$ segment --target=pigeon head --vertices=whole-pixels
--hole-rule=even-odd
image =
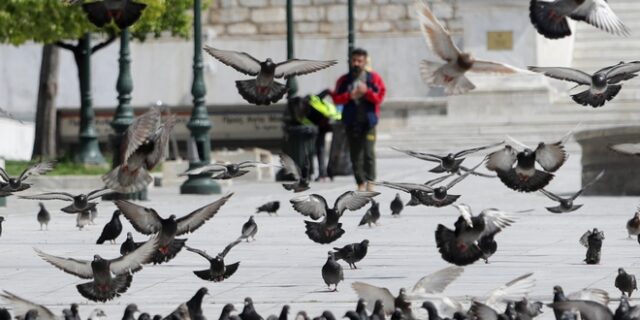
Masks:
[[[400,199],[400,194],[398,193],[397,192],[395,198],[398,199]]]
[[[276,65],[271,58],[267,58],[261,65],[262,69],[269,72],[269,73],[273,73],[275,71]]]
[[[517,154],[517,161],[519,166],[523,168],[531,168],[535,166],[535,152],[529,148],[525,148],[524,150],[518,153]]]
[[[127,240],[133,240],[132,234],[131,232],[127,232]]]
[[[322,318],[326,319],[327,320],[335,320],[335,317],[332,312],[328,311],[324,311],[322,314]]]
[[[94,262],[103,260],[101,256],[96,254],[93,259]]]
[[[71,310],[73,314],[78,314],[78,309],[79,307],[77,303],[72,303],[71,306]]]
[[[138,318],[138,320],[151,320],[151,316],[147,313],[142,313]]]
[[[399,291],[399,296],[407,295],[406,294],[406,289],[404,288],[400,288]]]
[[[118,217],[120,216],[122,212],[119,210],[115,210],[113,214],[113,217]]]
[[[40,208],[44,208],[44,204],[41,202],[37,203],[39,204]]]
[[[378,299],[377,301],[376,299],[374,306],[374,310],[382,310],[384,306],[383,307],[383,303],[382,300]]]
[[[253,303],[252,299],[250,297],[246,297],[244,300],[244,304],[245,306],[248,305],[252,305]]]
[[[176,215],[172,214],[173,215],[170,215],[168,219],[171,221],[175,221],[176,219]]]
[[[457,60],[457,64],[461,69],[466,70],[470,70],[473,65],[475,59],[473,57],[470,53],[461,53],[460,55],[459,53]]]
[[[624,274],[626,274],[625,270],[622,268],[618,268],[618,273],[619,275]]]
[[[592,84],[597,87],[604,87],[607,83],[607,78],[605,74],[601,73],[595,73],[592,77]]]
[[[78,202],[86,202],[88,198],[87,199],[87,195],[83,194],[80,194],[73,198]]]
[[[333,251],[329,251],[328,254],[328,260],[335,260],[335,253]]]
[[[553,287],[553,293],[556,294],[562,294],[562,295],[564,294],[563,290],[561,286],[556,285],[556,286]]]
[[[434,189],[434,197],[439,200],[446,198],[447,194],[447,190],[446,186],[441,186]]]
[[[379,203],[376,201],[372,199],[371,200],[371,207],[373,208],[377,208],[379,207]],[[637,216],[640,213],[636,213]]]
[[[26,320],[36,320],[38,317],[38,311],[35,309],[30,309],[26,314],[24,318]]]
[[[197,291],[196,295],[198,295],[202,296],[208,294],[208,289],[206,287],[202,287]]]
[[[132,303],[133,304],[128,304],[125,310],[125,312],[127,312],[131,314],[138,312],[139,312],[137,305]]]
[[[252,214],[249,219],[250,221],[254,221],[254,217]]]
[[[0,222],[1,224],[4,220],[5,222],[5,218],[2,216],[0,216]]]
[[[231,313],[232,311],[236,311],[236,310],[233,304],[226,304],[223,308],[223,313]]]
[[[369,240],[368,239],[364,239],[361,243],[362,246],[368,247],[369,243]]]
[[[8,182],[10,186],[15,188],[16,187],[20,185],[19,180],[13,177],[11,177]]]

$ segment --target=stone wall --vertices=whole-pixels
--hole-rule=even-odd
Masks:
[[[209,25],[216,31],[217,37],[229,37],[250,36],[267,37],[271,35],[284,35],[286,31],[286,0],[213,0],[209,14]],[[415,17],[414,0],[355,0],[355,9],[356,29],[359,35],[396,33],[411,33],[420,31]],[[296,34],[305,35],[333,37],[344,37],[347,33],[347,0],[294,0],[294,17]],[[455,33],[461,32],[461,24],[456,12],[456,6],[457,0],[425,0],[430,6],[441,21]]]

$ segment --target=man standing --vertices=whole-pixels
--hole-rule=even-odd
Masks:
[[[376,134],[375,127],[378,122],[380,114],[380,105],[384,98],[386,89],[382,79],[376,72],[364,70],[367,63],[368,53],[363,49],[357,48],[351,51],[350,62],[350,72],[340,77],[337,82],[335,90],[331,95],[334,103],[343,105],[342,120],[345,126],[353,170],[359,191],[372,191],[373,186],[370,182],[376,179],[375,149]]]

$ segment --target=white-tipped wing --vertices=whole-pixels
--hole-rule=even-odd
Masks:
[[[457,208],[463,218],[467,223],[470,227],[473,227],[472,218],[472,210],[470,206],[466,204],[453,204],[454,207]]]
[[[351,285],[359,298],[365,299],[366,303],[367,309],[372,310],[375,304],[375,300],[381,300],[383,304],[385,313],[388,314],[392,314],[394,310],[395,298],[387,288],[383,288],[374,286],[363,282],[355,282]]]
[[[525,73],[529,73],[525,70],[523,70],[507,64],[503,63],[496,62],[483,60],[475,60],[470,71],[480,73],[493,73],[504,74]]]
[[[528,70],[536,72],[541,73],[547,76],[555,79],[574,82],[583,85],[591,85],[591,75],[579,70],[565,67],[529,67]]]
[[[142,269],[143,264],[148,263],[158,246],[158,238],[154,237],[146,242],[144,244],[133,251],[117,259],[111,260],[110,271],[115,274],[119,275],[128,273],[132,274]]]
[[[55,320],[59,318],[54,315],[52,311],[42,305],[40,305],[18,296],[5,290],[0,295],[12,308],[13,314],[16,319],[24,319],[25,314],[31,310],[36,310],[38,314],[37,320]]]
[[[616,15],[605,0],[586,0],[572,13],[571,17],[579,20],[583,20],[596,27],[611,33],[618,35],[622,35],[629,36],[629,30]]]
[[[493,152],[487,155],[486,169],[493,171],[499,170],[502,171],[506,171],[511,169],[517,158],[517,151],[507,144],[504,148]]]
[[[133,227],[139,232],[148,235],[156,233],[162,229],[161,218],[154,209],[141,206],[125,200],[118,200],[114,202],[125,218],[130,221]]]
[[[177,224],[177,230],[176,235],[180,235],[192,232],[201,226],[208,220],[212,218],[220,209],[233,195],[233,192],[227,195],[214,202],[204,206],[176,220]]]
[[[491,291],[488,298],[485,302],[486,305],[496,310],[504,310],[504,302],[507,300],[519,300],[526,296],[535,285],[535,279],[532,277],[533,273],[527,273],[509,282],[502,286]]]
[[[485,227],[481,235],[482,236],[494,234],[507,227],[514,223],[515,221],[512,217],[505,212],[492,208],[483,210],[480,214],[479,217],[483,218],[485,223]]]
[[[31,166],[24,170],[17,180],[22,181],[33,175],[34,176],[44,174],[50,171],[54,168],[55,161],[48,161],[44,162],[41,162]]]
[[[623,144],[618,144],[610,146],[609,148],[617,152],[624,154],[631,155],[640,156],[640,143],[621,143]]]
[[[277,64],[275,70],[274,77],[279,78],[283,77],[288,78],[294,76],[303,75],[321,70],[327,68],[336,64],[338,62],[336,60],[324,61],[308,60],[298,59],[292,59]]]
[[[212,56],[218,60],[226,65],[231,67],[240,72],[244,74],[254,76],[258,75],[261,69],[260,61],[259,61],[247,53],[245,52],[241,52],[225,50],[220,50],[209,46],[205,46],[204,50]]]
[[[299,196],[289,200],[295,210],[305,216],[310,216],[313,220],[317,220],[326,215],[326,211],[328,210],[328,205],[325,199],[321,195],[315,194]]]
[[[38,249],[34,248],[36,252],[42,259],[56,267],[65,272],[79,277],[85,279],[93,279],[93,273],[90,261],[84,260],[79,260],[71,258],[64,258],[51,255],[47,254],[43,252]]]
[[[449,284],[450,284],[454,281],[464,272],[464,268],[456,266],[451,266],[446,268],[445,268],[428,275],[420,279],[414,286],[412,290],[412,294],[421,293],[430,293],[434,294],[443,292]]]
[[[161,114],[157,108],[151,108],[150,110],[135,119],[133,123],[128,127],[122,145],[127,147],[121,154],[121,162],[126,163],[127,159],[143,144],[147,141],[150,136],[154,133],[158,126],[161,119]]]
[[[587,300],[597,302],[603,305],[608,305],[610,300],[608,294],[605,290],[594,288],[587,288],[580,290],[567,295],[568,300]]]
[[[361,208],[367,204],[372,198],[380,194],[379,192],[353,191],[349,191],[344,193],[337,198],[335,202],[334,207],[340,215],[346,210],[357,210]]]
[[[416,7],[420,27],[428,47],[441,58],[446,61],[454,61],[458,58],[460,51],[454,43],[449,33],[442,25],[433,14],[429,8],[422,0],[418,0],[416,3]]]

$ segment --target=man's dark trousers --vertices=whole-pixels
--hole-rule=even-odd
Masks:
[[[366,130],[356,130],[352,127],[347,127],[346,130],[350,151],[351,161],[355,178],[358,185],[361,185],[369,181],[376,181],[376,176],[375,150],[376,132],[375,127]]]

